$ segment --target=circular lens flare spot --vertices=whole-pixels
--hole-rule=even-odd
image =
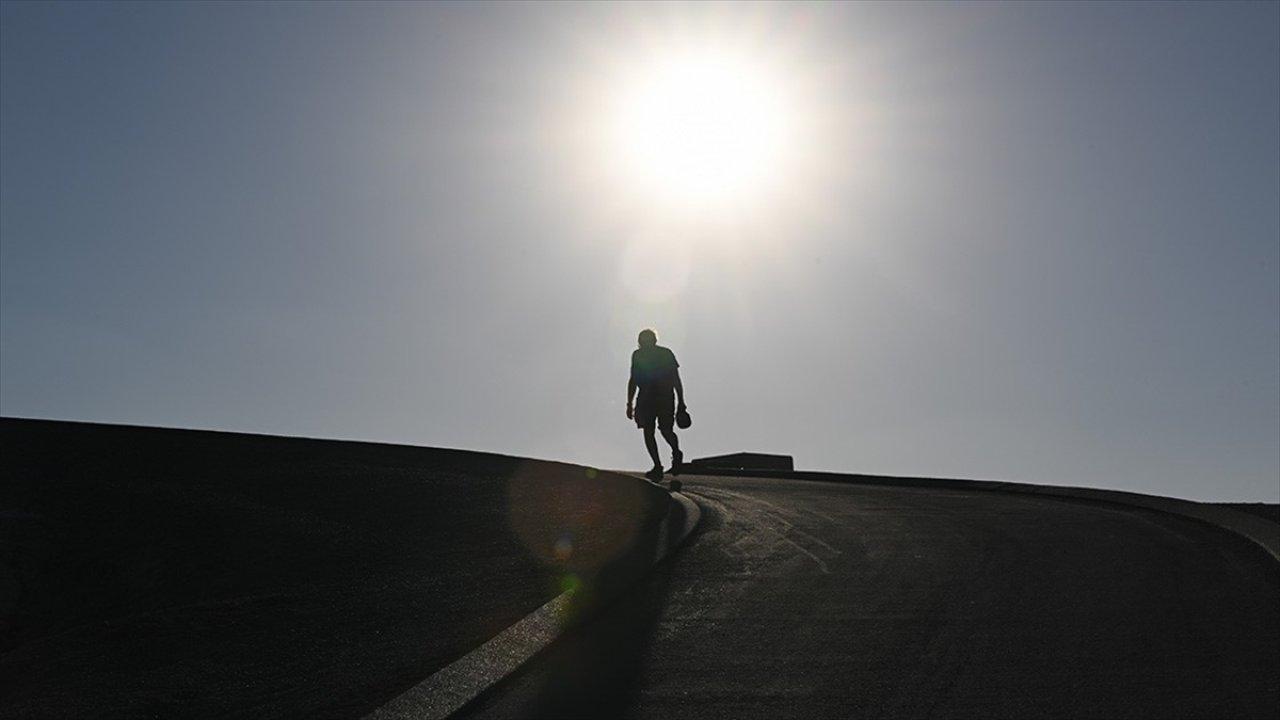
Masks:
[[[573,553],[573,541],[569,534],[566,533],[555,541],[553,548],[553,556],[559,562],[566,562]]]
[[[517,537],[537,560],[560,573],[583,575],[596,572],[632,549],[649,505],[642,483],[621,479],[590,479],[580,473],[566,473],[557,467],[539,463],[520,465],[508,480],[505,510],[510,524]]]
[[[663,234],[650,235],[642,234],[632,239],[623,252],[619,272],[625,287],[639,300],[652,303],[665,301],[679,295],[686,289],[691,271],[691,258],[688,245]]]

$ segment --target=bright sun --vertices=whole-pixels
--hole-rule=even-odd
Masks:
[[[776,180],[790,137],[789,119],[780,84],[748,59],[725,53],[689,52],[669,56],[642,69],[626,86],[616,109],[615,146],[621,150],[627,169],[652,192],[683,205],[700,206],[747,203],[770,182]]]

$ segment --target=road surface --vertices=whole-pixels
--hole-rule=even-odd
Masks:
[[[602,617],[565,637],[518,674],[463,710],[466,717],[796,718],[839,717],[1276,717],[1280,706],[1280,571],[1265,552],[1227,532],[1176,516],[1115,506],[1012,494],[746,478],[686,476],[685,490],[703,509],[702,525],[685,548]]]

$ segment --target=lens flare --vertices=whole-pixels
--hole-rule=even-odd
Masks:
[[[561,592],[570,593],[575,592],[581,587],[581,580],[576,574],[567,574],[561,577],[560,588]]]
[[[558,562],[566,562],[572,554],[574,545],[572,539],[571,534],[567,532],[555,541],[553,548],[553,555]]]
[[[624,248],[619,269],[619,276],[623,285],[630,293],[633,299],[646,303],[656,303],[670,300],[679,296],[686,289],[692,269],[692,259],[689,245],[673,234],[661,233],[650,233],[636,235]]]
[[[632,549],[648,506],[641,483],[619,478],[589,477],[585,474],[565,474],[561,471],[529,463],[520,467],[508,481],[506,510],[512,529],[531,555],[559,573],[590,575]]]

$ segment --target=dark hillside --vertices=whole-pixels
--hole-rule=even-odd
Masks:
[[[192,431],[5,419],[0,420],[0,715],[84,717],[353,716],[367,711],[476,646],[557,594],[570,575],[609,557],[667,497],[638,481],[572,466],[462,451]]]
[[[1268,519],[1276,523],[1280,523],[1280,504],[1270,503],[1219,503],[1223,506],[1238,511],[1244,512]]]

